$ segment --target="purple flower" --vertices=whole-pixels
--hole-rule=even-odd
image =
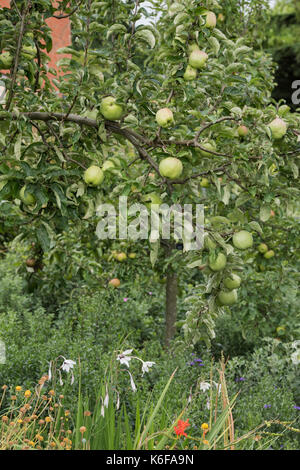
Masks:
[[[198,358],[199,359],[194,359],[194,361],[198,363],[201,362],[202,363],[203,362],[202,359]]]
[[[193,361],[188,364],[192,366],[195,365],[195,362]]]
[[[271,405],[270,404],[266,404],[265,403],[264,408],[271,408]]]
[[[130,299],[127,298],[123,298],[123,301],[126,302]]]
[[[296,406],[295,404],[294,409],[299,410],[300,410],[300,406]]]
[[[246,379],[243,377],[239,377],[241,378],[236,378],[235,381],[237,382],[241,381],[245,381]]]
[[[154,294],[152,292],[148,292],[149,296],[150,295]]]

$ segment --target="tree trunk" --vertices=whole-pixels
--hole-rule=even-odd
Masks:
[[[167,348],[170,346],[170,342],[173,338],[175,334],[176,330],[175,321],[176,323],[177,307],[177,297],[178,287],[177,276],[175,272],[171,271],[167,273],[166,290],[166,320],[165,341],[165,345]]]

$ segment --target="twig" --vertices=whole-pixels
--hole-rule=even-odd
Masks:
[[[11,82],[8,99],[6,105],[6,110],[9,110],[11,105],[14,93],[14,89],[19,61],[20,51],[21,53],[22,42],[23,36],[25,31],[26,17],[31,6],[31,2],[29,0],[24,10],[21,18],[21,22],[19,35],[18,39],[16,52]]]

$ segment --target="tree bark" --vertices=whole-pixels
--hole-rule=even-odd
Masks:
[[[165,340],[165,344],[166,348],[169,348],[171,340],[173,339],[176,331],[176,327],[175,325],[177,313],[177,302],[178,282],[176,273],[172,271],[167,273],[166,290],[166,319]]]

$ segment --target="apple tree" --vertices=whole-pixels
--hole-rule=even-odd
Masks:
[[[288,107],[270,99],[274,85],[272,59],[262,51],[251,48],[248,37],[234,37],[222,25],[221,4],[215,0],[163,2],[151,1],[152,9],[146,9],[141,1],[60,1],[55,8],[50,0],[25,0],[0,11],[1,69],[5,69],[6,96],[0,112],[0,142],[1,148],[0,181],[1,218],[4,224],[13,222],[19,238],[34,239],[44,253],[55,249],[57,235],[81,224],[94,235],[97,223],[96,209],[101,202],[118,206],[119,196],[127,196],[129,205],[134,203],[179,205],[203,203],[205,210],[205,233],[203,249],[189,251],[184,240],[180,250],[179,239],[138,240],[135,251],[146,252],[153,269],[166,274],[166,345],[170,344],[176,329],[176,306],[179,280],[195,277],[197,284],[186,301],[186,319],[182,324],[186,339],[192,343],[213,338],[215,319],[227,308],[239,302],[239,287],[245,280],[245,265],[250,262],[253,248],[262,244],[272,213],[276,212],[280,224],[295,224],[294,213],[298,198],[299,114],[290,112]],[[50,17],[66,17],[71,19],[73,44],[60,50],[68,55],[59,64],[63,73],[58,75],[46,65],[52,45],[51,33],[44,20]],[[99,245],[109,249],[109,241],[99,241]]]

